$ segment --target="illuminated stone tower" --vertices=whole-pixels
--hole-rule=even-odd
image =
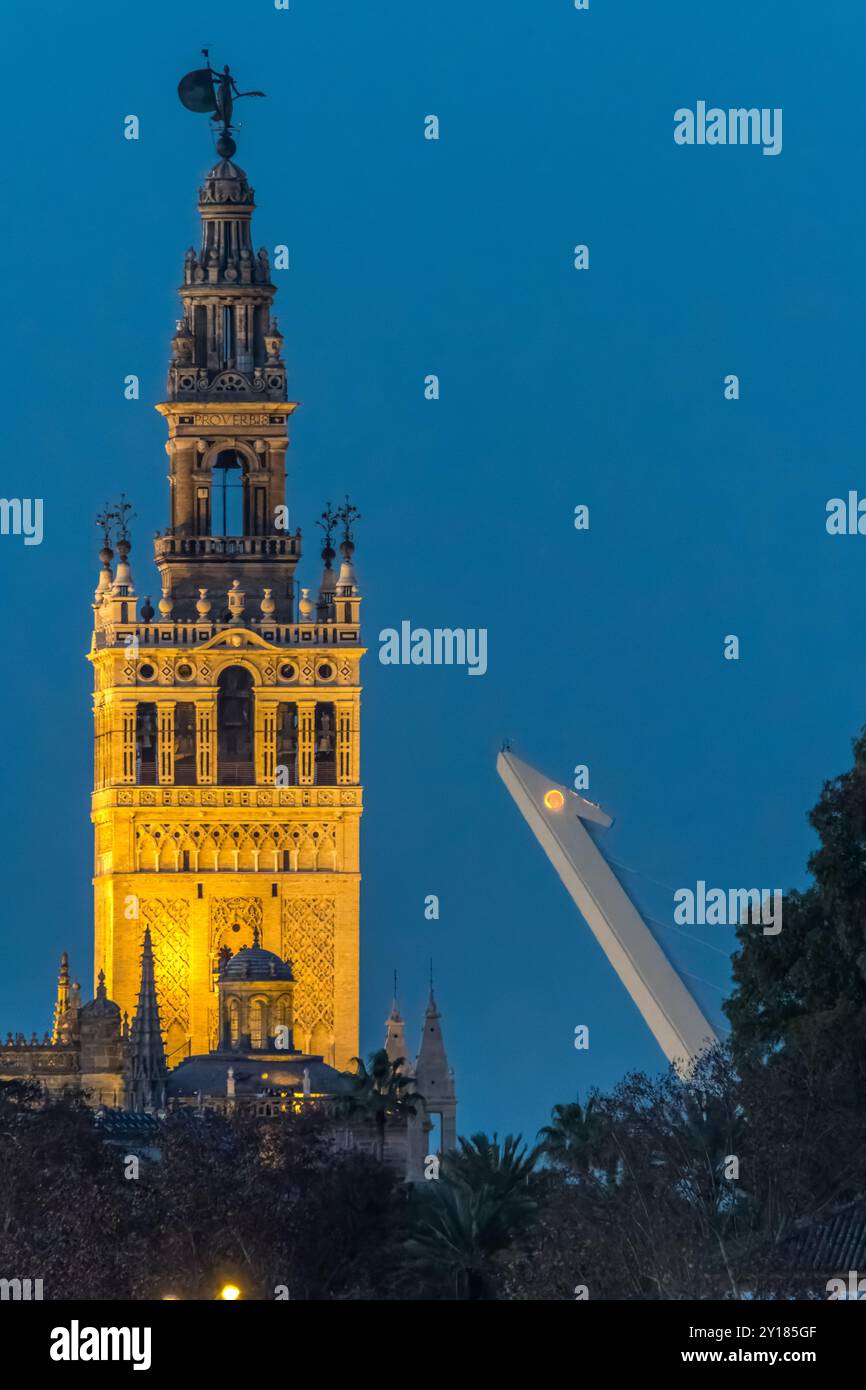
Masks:
[[[156,406],[168,425],[169,522],[154,544],[162,591],[157,610],[135,598],[125,503],[106,513],[91,655],[94,671],[95,970],[104,969],[108,995],[131,1014],[135,1010],[144,930],[150,928],[168,1065],[217,1045],[216,971],[221,953],[252,945],[256,930],[263,947],[295,963],[294,1046],[341,1068],[358,1052],[359,779],[359,596],[352,564],[354,507],[323,512],[324,570],[316,599],[294,597],[302,536],[287,529],[285,462],[291,413],[267,251],[251,249],[253,194],[244,172],[229,158],[220,158],[200,189],[201,248],[187,251],[165,403]],[[342,535],[340,574],[333,570],[335,529]]]

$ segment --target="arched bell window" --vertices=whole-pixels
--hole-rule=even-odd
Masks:
[[[298,723],[297,706],[294,702],[281,702],[278,708],[277,717],[276,745],[277,785],[296,785],[297,780]],[[285,771],[279,772],[282,767]]]
[[[334,704],[326,702],[318,702],[315,711],[315,761],[316,781],[317,785],[336,785],[336,713]]]
[[[241,537],[245,535],[244,515],[245,511],[244,500],[245,486],[243,457],[235,448],[220,451],[212,464],[211,513],[214,534],[229,537]]]
[[[218,781],[220,785],[252,785],[254,781],[254,716],[252,675],[243,667],[228,667],[220,675],[218,686],[217,717],[218,745]]]
[[[174,727],[174,785],[189,786],[196,784],[196,745],[195,708],[191,702],[178,702],[175,708]]]
[[[140,785],[155,785],[157,781],[157,718],[156,705],[152,703],[138,703],[136,711],[136,782]]]

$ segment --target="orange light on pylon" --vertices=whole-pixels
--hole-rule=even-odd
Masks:
[[[564,797],[562,792],[558,789],[553,788],[547,791],[544,796],[544,804],[549,810],[556,811],[560,811],[564,805]]]

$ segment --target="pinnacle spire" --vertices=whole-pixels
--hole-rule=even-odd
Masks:
[[[392,1007],[386,1023],[385,1050],[392,1065],[402,1059],[404,1063],[403,1069],[408,1072],[412,1069],[408,1066],[405,1036],[405,1024],[399,1009],[397,994],[397,972],[395,968],[394,975],[394,989]]]
[[[61,956],[57,990],[57,996],[54,1011],[52,1041],[55,1045],[61,1041],[61,1033],[63,1021],[69,1006],[70,996],[70,986],[68,953],[64,951]]]
[[[146,927],[143,940],[140,985],[137,1005],[130,1032],[125,1076],[126,1084],[126,1109],[131,1110],[148,1110],[164,1106],[167,1069],[156,991],[154,963],[150,928]]]
[[[449,1066],[441,1025],[441,1015],[434,997],[431,972],[430,992],[425,1013],[420,1045],[416,1063],[416,1073],[420,1093],[428,1099],[427,1088],[438,1098],[453,1094],[453,1073]]]
[[[446,1152],[456,1147],[456,1131],[457,1099],[454,1073],[449,1065],[441,1025],[441,1017],[433,991],[432,960],[430,966],[430,992],[424,1018],[421,1041],[415,1067],[416,1086],[428,1116],[441,1116],[441,1151]]]

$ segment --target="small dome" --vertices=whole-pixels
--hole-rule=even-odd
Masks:
[[[110,1017],[116,1019],[119,1025],[120,1017],[120,1008],[115,1002],[108,999],[105,983],[105,976],[104,971],[100,969],[98,977],[98,984],[95,998],[81,1008],[80,1014],[86,1018],[99,1018]]]
[[[223,179],[246,179],[246,174],[241,168],[228,159],[222,159],[206,175],[207,178]]]
[[[266,981],[274,979],[288,981],[294,980],[291,962],[282,960],[279,956],[256,944],[250,947],[242,947],[227,961],[219,976],[220,980],[237,980]]]
[[[241,203],[253,205],[253,191],[249,185],[245,171],[228,159],[222,159],[207,173],[200,195],[200,202],[207,204]]]

